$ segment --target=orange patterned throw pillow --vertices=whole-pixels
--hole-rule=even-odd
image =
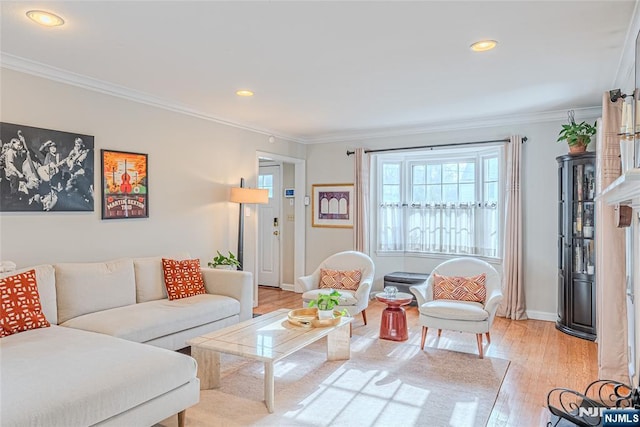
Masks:
[[[434,299],[437,300],[441,299],[476,302],[484,303],[486,296],[486,274],[484,273],[473,277],[447,276],[441,276],[434,272]]]
[[[187,260],[171,260],[162,258],[165,284],[169,300],[181,299],[192,296],[206,293],[204,283],[200,269],[200,263],[199,259]]]
[[[360,270],[353,270],[345,271],[326,269],[320,269],[320,279],[319,288],[326,288],[350,290],[356,291],[358,288],[361,280],[362,274]]]
[[[50,324],[42,312],[36,280],[36,274],[34,269],[29,271],[0,279],[0,337],[5,337],[16,333],[34,329],[49,327]]]

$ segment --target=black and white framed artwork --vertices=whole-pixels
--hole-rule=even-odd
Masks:
[[[0,212],[53,211],[94,211],[94,136],[0,122]]]

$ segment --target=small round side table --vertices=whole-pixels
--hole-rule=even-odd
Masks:
[[[377,300],[386,304],[388,306],[383,310],[381,320],[379,338],[395,341],[404,341],[408,339],[408,332],[406,314],[403,306],[410,304],[414,297],[409,293],[398,292],[395,297],[390,297],[383,292],[374,295]]]

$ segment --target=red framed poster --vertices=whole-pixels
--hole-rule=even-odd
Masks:
[[[148,158],[147,154],[107,150],[101,149],[102,188],[102,219],[149,218],[148,202]]]

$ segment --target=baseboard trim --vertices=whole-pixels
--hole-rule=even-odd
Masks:
[[[557,319],[557,314],[555,313],[537,311],[531,310],[527,310],[526,313],[529,319],[546,321],[555,322]]]
[[[282,284],[281,284],[280,288],[285,291],[289,291],[294,292],[295,290],[294,284],[290,284],[284,283]]]

